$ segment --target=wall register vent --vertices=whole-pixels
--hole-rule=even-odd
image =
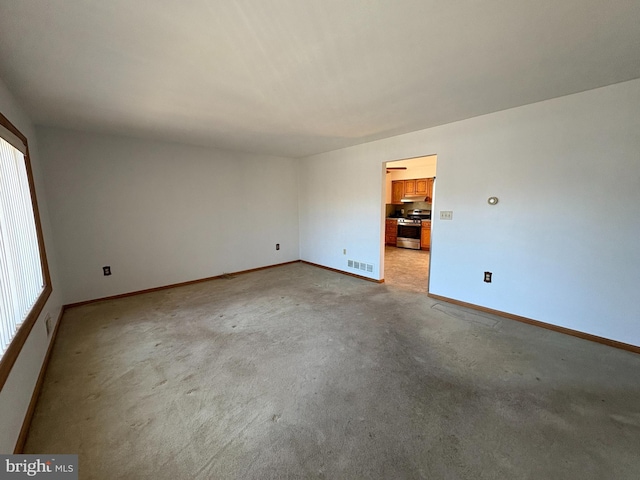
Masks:
[[[374,265],[363,262],[361,262],[353,260],[348,260],[347,263],[348,267],[351,268],[358,270],[364,271],[369,273],[373,273],[373,266]]]

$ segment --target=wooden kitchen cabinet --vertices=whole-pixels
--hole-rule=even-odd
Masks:
[[[415,179],[415,195],[423,195],[428,199],[427,201],[431,202],[433,195],[433,184],[434,178],[424,178],[420,179]]]
[[[392,181],[392,191],[391,204],[402,204],[401,199],[405,196],[420,196],[424,195],[428,202],[432,202],[433,192],[433,186],[434,178],[423,178],[419,179],[399,180]]]
[[[385,244],[395,246],[397,241],[397,219],[386,219],[385,224]]]
[[[416,179],[415,182],[415,189],[416,195],[423,195],[423,193],[426,197],[427,191],[427,178],[424,178],[420,179]]]
[[[433,192],[434,178],[427,178],[427,183],[426,198],[427,196],[429,202],[433,202]]]
[[[405,180],[398,180],[396,181],[392,181],[392,199],[391,204],[402,204],[401,200],[404,195],[404,188]]]
[[[404,180],[404,194],[405,196],[414,195],[416,194],[416,180],[412,179],[408,180]]]
[[[424,221],[423,219],[421,226],[421,250],[430,250],[431,236],[431,221]]]

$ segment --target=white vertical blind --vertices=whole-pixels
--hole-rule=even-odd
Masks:
[[[4,353],[20,325],[26,317],[44,288],[44,284],[34,215],[25,161],[22,152],[0,137],[0,356]]]

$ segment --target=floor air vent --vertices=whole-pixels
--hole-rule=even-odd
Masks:
[[[348,267],[358,270],[370,273],[373,273],[373,265],[368,263],[351,260],[348,260],[347,263]]]

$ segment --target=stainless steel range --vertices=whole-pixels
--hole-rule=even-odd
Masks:
[[[431,218],[431,210],[414,210],[408,213],[407,218],[398,218],[397,241],[396,246],[402,248],[421,250],[421,229],[422,219],[426,220]]]
[[[398,222],[397,241],[396,246],[402,248],[415,249],[420,250],[421,220],[417,219],[403,218],[399,218]]]

